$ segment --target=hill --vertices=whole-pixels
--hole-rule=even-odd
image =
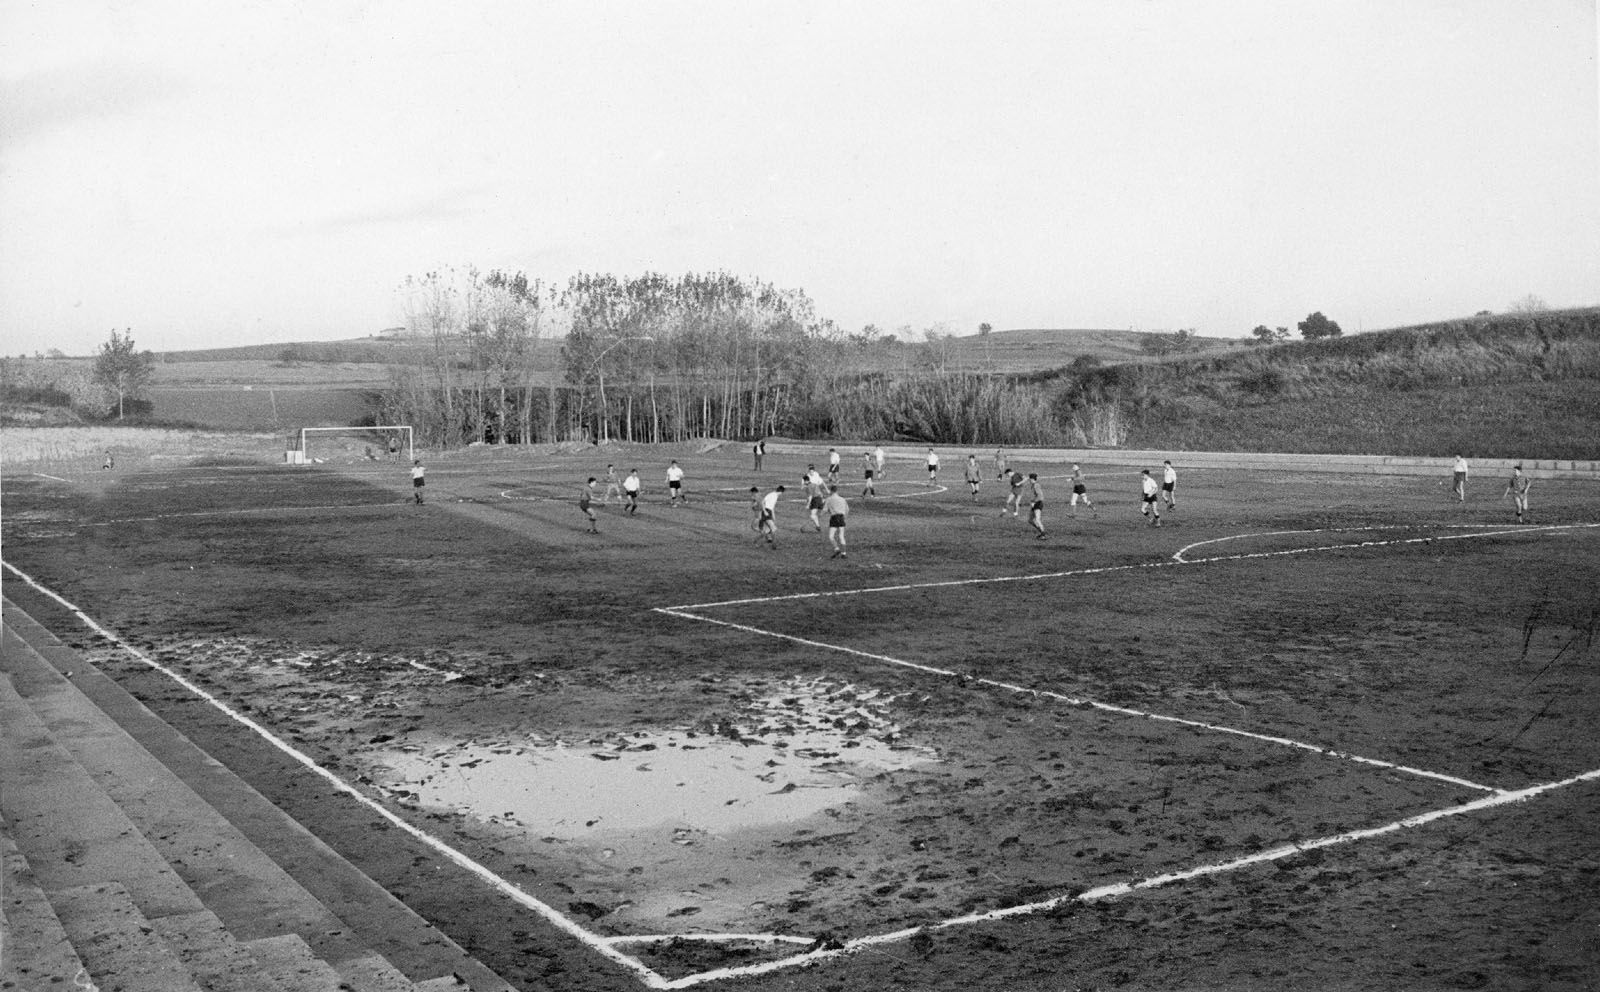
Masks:
[[[1481,457],[1591,459],[1600,454],[1600,307],[1524,315],[1488,316],[1321,340],[1232,349],[1212,355],[1186,356],[1161,362],[1123,363],[1050,375],[1041,380],[1080,427],[1100,418],[1117,418],[1116,444],[1176,450],[1263,451],[1444,456],[1460,453]]]

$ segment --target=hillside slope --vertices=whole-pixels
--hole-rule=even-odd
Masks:
[[[1378,453],[1442,456],[1458,453],[1487,457],[1595,458],[1600,450],[1600,308],[1454,321],[1312,342],[1299,342],[1157,363],[1122,364],[1053,377],[1060,405],[1080,422],[1096,410],[1114,409],[1121,418],[1121,444],[1182,450]]]

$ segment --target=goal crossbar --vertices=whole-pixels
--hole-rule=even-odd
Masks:
[[[299,430],[299,451],[304,455],[307,451],[307,440],[309,435],[315,433],[389,433],[403,432],[408,462],[415,461],[414,438],[412,425],[376,425],[365,427],[304,427]]]

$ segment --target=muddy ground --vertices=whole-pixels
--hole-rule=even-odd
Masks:
[[[601,936],[654,938],[620,946],[669,979],[847,944],[854,953],[707,986],[756,989],[1593,988],[1600,983],[1600,784],[1592,781],[1370,838],[1103,898],[1062,898],[1389,823],[1600,769],[1600,528],[1600,491],[1593,483],[1540,483],[1532,529],[1515,530],[1487,480],[1457,505],[1432,478],[1187,472],[1160,530],[1137,514],[1137,466],[1087,465],[1098,514],[1068,518],[1062,466],[1043,464],[1048,539],[1003,516],[992,479],[974,502],[950,457],[936,486],[916,462],[895,462],[879,499],[852,499],[849,559],[832,559],[799,503],[781,503],[776,550],[749,531],[748,486],[796,485],[804,459],[770,456],[758,475],[736,450],[666,449],[475,451],[430,459],[426,505],[415,506],[404,468],[368,462],[360,451],[322,466],[284,467],[239,445],[173,462],[6,471],[4,559],[161,663],[194,679],[384,803]],[[7,573],[5,593],[520,988],[638,988],[636,978],[326,790],[183,690]],[[642,469],[647,495],[637,517],[604,507],[598,536],[584,534],[575,491],[609,462]],[[688,470],[690,504],[668,507],[660,478],[670,457]],[[1051,910],[943,928],[940,921],[1052,900]],[[904,938],[861,947],[848,940],[897,932]],[[761,941],[679,939],[731,934],[765,935]]]

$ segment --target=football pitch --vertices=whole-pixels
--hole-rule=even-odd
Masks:
[[[4,494],[6,594],[496,970],[526,988],[920,989],[1587,987],[1600,980],[1600,670],[1600,489],[1594,481],[1539,481],[1529,524],[1515,525],[1499,479],[1475,482],[1461,504],[1434,477],[1185,469],[1159,529],[1140,516],[1139,469],[1103,452],[1083,454],[1092,506],[1070,507],[1067,463],[1021,464],[1043,483],[1045,539],[1008,512],[987,456],[975,499],[950,448],[936,481],[914,457],[893,460],[875,498],[861,496],[860,447],[843,449],[849,557],[837,559],[800,498],[800,475],[827,452],[769,454],[760,473],[732,449],[639,446],[581,451],[479,449],[427,459],[426,503],[417,506],[404,464],[277,466],[225,461],[119,472],[8,472]],[[577,494],[609,462],[645,483],[637,514],[605,501],[589,535]],[[752,530],[751,496],[781,485],[775,545]],[[668,505],[663,475],[672,457],[686,470],[687,504]]]

